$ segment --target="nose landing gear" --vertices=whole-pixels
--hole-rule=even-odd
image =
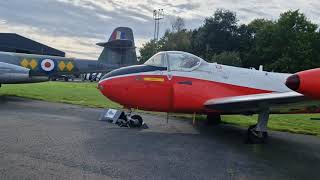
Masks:
[[[143,123],[143,120],[141,116],[136,114],[132,115],[131,116],[131,112],[127,113],[127,115],[124,111],[119,118],[119,120],[115,123],[117,124],[121,127],[123,127],[138,128],[142,127]]]
[[[132,110],[127,111],[114,109],[106,109],[101,115],[99,119],[99,120],[104,121],[111,122],[111,123],[119,125],[120,127],[139,128],[143,126],[144,125],[147,129],[147,127],[143,121],[142,117],[140,115],[134,114],[133,115]]]

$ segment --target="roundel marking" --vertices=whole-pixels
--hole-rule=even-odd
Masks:
[[[48,72],[52,71],[55,67],[55,64],[53,60],[49,59],[44,59],[44,61],[43,59],[41,63],[41,67],[44,71]]]

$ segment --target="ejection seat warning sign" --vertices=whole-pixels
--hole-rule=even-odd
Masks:
[[[122,112],[121,110],[111,109],[106,109],[101,115],[99,119],[101,121],[107,121],[111,122],[116,123],[120,116]]]

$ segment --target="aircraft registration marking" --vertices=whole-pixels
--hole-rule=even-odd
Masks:
[[[146,77],[142,79],[145,81],[149,81],[158,82],[164,82],[164,78],[160,78],[150,77]]]

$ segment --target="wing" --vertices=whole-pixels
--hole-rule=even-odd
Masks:
[[[269,107],[271,113],[320,113],[320,101],[312,100],[306,97],[301,94],[294,92],[284,92],[282,93],[267,93],[251,95],[238,96],[216,99],[209,100],[203,105],[209,110],[215,110],[219,111],[224,114],[253,114],[259,112],[260,108]]]

